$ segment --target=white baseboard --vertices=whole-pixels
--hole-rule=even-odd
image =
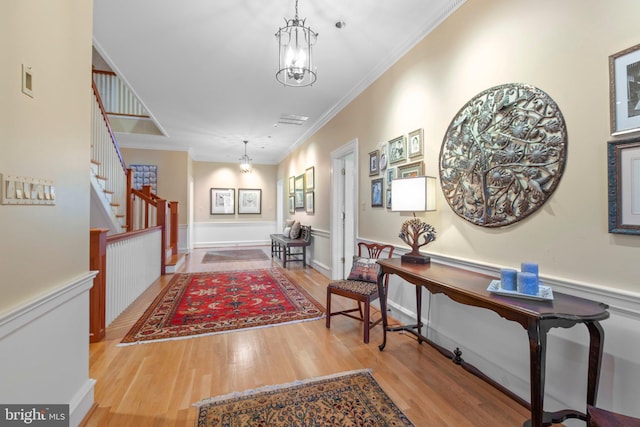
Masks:
[[[94,400],[94,389],[96,381],[93,379],[88,379],[85,383],[78,391],[69,404],[70,419],[69,426],[77,426],[82,422],[93,406]]]
[[[318,271],[322,274],[328,278],[332,277],[331,276],[331,268],[321,263],[314,260],[313,259],[310,263],[314,269]]]

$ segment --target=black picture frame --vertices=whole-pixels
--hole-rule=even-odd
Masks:
[[[369,176],[374,176],[378,175],[379,171],[379,151],[375,150],[369,153]]]
[[[383,188],[384,184],[384,178],[379,178],[371,180],[371,207],[382,207],[384,204],[384,190]]]
[[[639,131],[640,129],[640,44],[636,45],[609,56],[610,101],[610,117],[611,135],[617,135]]]
[[[607,146],[608,180],[608,229],[609,233],[636,235],[640,235],[640,193],[640,156],[640,137],[609,141]]]

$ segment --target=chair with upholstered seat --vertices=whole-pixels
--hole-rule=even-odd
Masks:
[[[332,282],[327,287],[327,305],[326,327],[330,328],[331,317],[337,315],[343,315],[363,322],[364,332],[364,343],[369,343],[369,330],[382,321],[381,317],[372,323],[370,316],[370,303],[378,298],[377,278],[379,267],[376,260],[381,258],[386,254],[386,258],[392,258],[394,246],[381,244],[358,242],[358,255],[354,257],[352,269],[347,279]],[[339,311],[331,312],[331,301],[332,295],[337,295],[357,301],[358,307]],[[388,275],[385,279],[385,290],[388,284]]]
[[[589,418],[588,427],[640,427],[640,419],[619,414],[589,405],[588,406],[588,420]]]

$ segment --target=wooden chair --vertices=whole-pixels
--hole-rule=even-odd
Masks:
[[[588,405],[588,420],[589,418],[588,427],[640,427],[640,419],[627,416],[615,413]]]
[[[369,260],[377,260],[383,256],[383,252],[387,251],[387,259],[392,257],[394,249],[392,245],[358,242],[358,256],[361,260],[354,259],[354,267],[347,279],[333,282],[327,286],[327,305],[326,328],[330,328],[331,316],[342,315],[364,322],[364,343],[368,343],[370,329],[381,322],[381,318],[371,323],[370,314],[370,303],[379,297],[377,285],[377,278],[378,264]],[[358,304],[357,308],[331,312],[331,299],[333,294],[356,300]],[[388,275],[385,279],[385,290],[388,285]],[[350,314],[358,311],[359,316]]]

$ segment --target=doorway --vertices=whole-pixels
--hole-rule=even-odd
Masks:
[[[331,275],[332,280],[344,279],[351,269],[353,256],[355,254],[357,227],[358,188],[358,154],[358,141],[356,139],[331,152],[331,159]]]
[[[284,202],[284,183],[283,179],[278,179],[276,187],[276,229],[276,233],[280,233],[283,228],[284,224],[284,208],[283,210]]]

